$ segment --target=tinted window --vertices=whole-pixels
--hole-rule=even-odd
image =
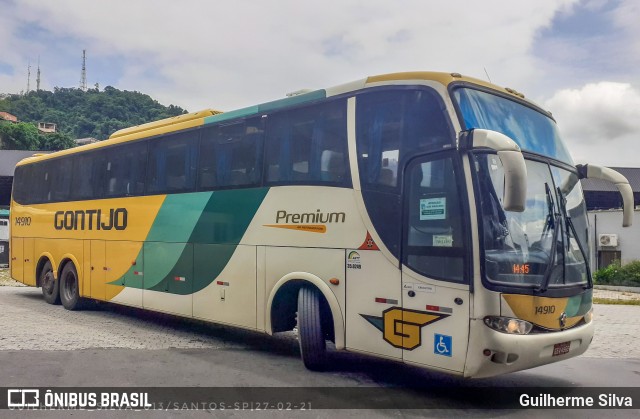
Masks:
[[[34,202],[50,202],[50,198],[51,168],[51,161],[48,160],[34,165],[33,175],[30,177],[29,182],[28,189],[33,192]]]
[[[359,95],[357,101],[357,134],[359,162],[362,182],[387,187],[396,187],[398,183],[398,175],[401,162],[420,152],[437,151],[453,146],[454,134],[448,118],[444,104],[436,92],[428,89],[418,90],[385,90]]]
[[[299,109],[279,112],[269,116],[267,130],[265,163],[266,181],[274,184],[291,183],[325,183],[337,185],[347,184],[350,179],[348,165],[346,122],[346,100],[339,100]]]
[[[147,157],[147,142],[141,142],[134,144],[117,146],[106,150],[106,162],[104,166],[106,171],[104,188],[106,197],[121,196],[135,196],[144,194],[145,172]]]
[[[72,169],[72,160],[69,156],[63,158],[54,160],[49,162],[48,167],[51,168],[51,188],[47,196],[46,202],[55,202],[64,201],[69,199],[71,183]]]
[[[405,181],[405,207],[407,222],[403,260],[405,264],[415,271],[429,277],[462,282],[464,278],[466,264],[465,239],[462,208],[460,199],[461,193],[457,185],[457,168],[450,157],[440,159],[414,161],[408,169]]]
[[[500,96],[468,88],[459,88],[454,91],[454,96],[458,103],[464,124],[467,129],[480,128],[498,131],[508,136],[516,142],[522,149],[549,156],[573,165],[571,157],[560,137],[558,128],[553,120],[540,112],[519,103]]]
[[[105,152],[101,150],[94,152],[88,153],[75,156],[73,160],[73,173],[71,185],[71,199],[75,200],[96,199],[103,197],[103,191],[105,164]]]
[[[33,172],[33,165],[17,166],[14,173],[12,196],[15,201],[24,204],[32,200],[32,199],[27,192],[27,185],[29,182],[28,180]]]
[[[400,234],[400,195],[399,184],[403,166],[412,157],[420,153],[434,152],[453,147],[455,137],[443,102],[435,91],[426,88],[422,89],[382,90],[362,94],[357,97],[356,112],[356,126],[358,161],[362,191],[367,211],[380,237],[389,250],[397,257],[399,256]]]
[[[191,191],[195,189],[198,136],[199,131],[190,131],[182,133],[170,135],[158,140],[151,141],[149,145],[149,151],[147,177],[147,194]]]
[[[247,120],[221,126],[214,126],[203,130],[200,152],[199,175],[199,189],[203,190],[236,186],[249,186],[259,184],[261,171],[262,139],[263,134],[261,118],[252,118]]]

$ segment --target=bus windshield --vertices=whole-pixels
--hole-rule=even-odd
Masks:
[[[507,212],[503,210],[501,199],[504,188],[504,171],[497,154],[476,154],[474,158],[479,190],[480,211],[485,259],[485,275],[489,281],[506,285],[518,285],[530,287],[543,291],[549,288],[586,283],[588,279],[586,257],[588,250],[586,210],[579,183],[575,174],[543,162],[527,160],[527,193],[525,210],[521,212]]]
[[[500,96],[469,88],[457,88],[454,93],[466,129],[479,128],[493,130],[508,136],[516,142],[523,151],[528,151],[553,158],[562,162],[573,165],[570,155],[560,137],[556,124],[551,118],[532,108]]]

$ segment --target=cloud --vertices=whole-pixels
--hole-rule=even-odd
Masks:
[[[39,48],[57,68],[62,57],[73,61],[65,66],[75,69],[70,73],[55,72],[55,76],[67,78],[50,82],[54,85],[78,86],[81,49],[87,48],[88,57],[87,82],[145,91],[165,103],[174,103],[192,110],[209,106],[231,109],[281,97],[287,92],[303,88],[327,87],[374,74],[417,69],[451,71],[482,77],[486,68],[494,82],[518,87],[540,73],[529,53],[537,32],[551,23],[554,15],[578,0],[545,0],[518,2],[503,0],[430,2],[411,0],[395,3],[384,0],[332,0],[311,4],[294,0],[214,2],[209,1],[127,0],[95,1],[88,7],[80,7],[76,0],[42,1],[38,0],[11,1],[13,38],[25,27],[37,27],[45,35],[39,38]],[[124,67],[110,80],[95,66],[110,61],[121,62]],[[61,45],[78,49],[75,56],[54,57]],[[47,74],[54,78],[50,65]]]
[[[628,83],[604,82],[590,83],[578,89],[562,89],[544,103],[558,121],[559,128],[575,159],[584,162],[588,160],[594,163],[616,166],[638,166],[637,150],[640,143],[640,131],[637,124],[640,119],[640,91]]]

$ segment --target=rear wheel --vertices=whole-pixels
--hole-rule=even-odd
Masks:
[[[311,370],[319,371],[325,369],[327,365],[327,359],[325,335],[323,331],[320,304],[320,294],[317,288],[313,287],[303,287],[299,289],[298,302],[298,311],[297,315],[299,342],[301,354],[305,367]]]
[[[76,269],[73,263],[69,262],[65,266],[62,271],[59,282],[60,284],[60,299],[64,307],[69,310],[77,310],[82,308],[83,299],[79,296],[79,283]]]
[[[50,304],[60,304],[59,286],[59,282],[55,279],[51,264],[48,260],[43,267],[40,276],[40,283],[45,301]]]

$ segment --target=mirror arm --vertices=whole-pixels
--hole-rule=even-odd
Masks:
[[[633,191],[626,177],[620,173],[610,168],[591,164],[587,164],[583,165],[575,165],[580,179],[598,179],[607,181],[613,183],[617,188],[623,199],[623,227],[631,226],[633,221],[634,201]]]

